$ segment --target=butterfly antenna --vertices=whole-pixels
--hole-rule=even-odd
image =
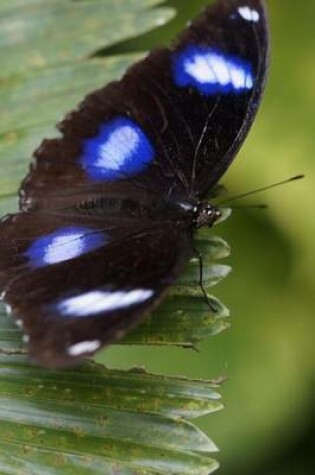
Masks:
[[[227,207],[233,210],[254,209],[267,209],[270,207],[266,204],[254,204],[250,205],[237,205],[229,206]]]
[[[290,179],[288,179],[284,180],[264,187],[260,188],[238,195],[231,197],[221,201],[216,204],[217,206],[226,203],[233,201],[264,191],[292,182],[298,180],[302,179],[306,176],[302,174],[288,178]]]

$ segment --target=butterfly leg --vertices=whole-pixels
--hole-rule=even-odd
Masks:
[[[203,284],[203,265],[202,254],[199,250],[194,247],[193,246],[193,251],[195,255],[195,256],[198,260],[199,266],[199,280],[198,284],[204,296],[206,302],[211,312],[211,313],[215,313],[216,309],[209,298],[206,290]]]

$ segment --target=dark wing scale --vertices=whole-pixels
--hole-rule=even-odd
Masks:
[[[89,227],[89,234],[82,235],[81,239],[91,236],[91,230],[95,231],[94,238],[105,233],[108,239],[105,243],[100,240],[90,252],[82,253],[70,259],[43,265],[43,252],[32,253],[32,257],[26,251],[34,244],[34,238],[41,239],[64,226],[75,225],[77,230],[82,224],[79,217],[73,223],[71,218],[56,214],[46,215],[38,213],[23,213],[8,218],[2,225],[2,239],[0,247],[0,258],[1,264],[0,281],[5,292],[5,298],[11,307],[14,315],[22,322],[25,334],[29,337],[29,354],[43,365],[51,367],[69,365],[79,362],[85,356],[93,353],[103,345],[119,339],[143,317],[162,297],[169,286],[173,283],[189,254],[190,235],[185,230],[174,228],[173,223],[164,222],[163,227],[150,225],[144,222],[140,226],[123,220],[111,220],[102,226],[101,220],[92,217],[82,225]],[[67,242],[46,243],[45,250],[47,259],[64,259],[69,250]]]
[[[36,161],[21,187],[21,208],[53,206],[56,194],[60,196],[72,189],[74,194],[88,194],[90,181],[77,159],[82,152],[83,141],[98,134],[100,126],[120,116],[131,118],[138,124],[148,137],[154,149],[154,161],[133,177],[121,175],[121,179],[111,183],[103,181],[93,183],[96,191],[107,194],[109,186],[113,193],[125,189],[126,179],[129,183],[129,191],[141,189],[143,196],[150,194],[158,198],[169,195],[179,198],[202,196],[217,182],[232,160],[243,141],[253,121],[260,99],[265,81],[268,58],[268,34],[263,0],[220,0],[210,6],[182,33],[172,49],[155,50],[144,59],[129,69],[123,78],[89,95],[76,110],[70,113],[58,126],[64,136],[54,140],[45,140],[35,154]],[[252,88],[227,88],[218,82],[211,93],[204,93],[195,85],[179,86],[175,79],[174,62],[176,57],[190,47],[207,48],[221,55],[231,75],[231,61],[247,63],[251,70]],[[248,12],[255,12],[254,22],[246,19]],[[218,75],[220,71],[214,69],[214,76]]]

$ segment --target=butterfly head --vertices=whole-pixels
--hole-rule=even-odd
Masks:
[[[197,206],[195,208],[195,219],[194,221],[197,228],[204,227],[212,227],[215,223],[222,215],[221,211],[217,207],[206,202],[202,202]]]

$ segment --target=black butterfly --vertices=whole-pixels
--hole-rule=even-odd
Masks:
[[[203,201],[205,195],[218,181],[236,155],[253,121],[264,87],[268,58],[268,31],[263,0],[217,0],[183,31],[171,49],[157,49],[127,71],[123,78],[87,96],[79,106],[58,125],[63,137],[44,141],[34,155],[36,159],[20,188],[20,213],[4,217],[0,226],[0,284],[4,298],[28,336],[30,356],[47,366],[71,365],[105,345],[120,338],[161,300],[191,255],[194,230],[201,226],[210,226],[221,216],[218,208]]]

